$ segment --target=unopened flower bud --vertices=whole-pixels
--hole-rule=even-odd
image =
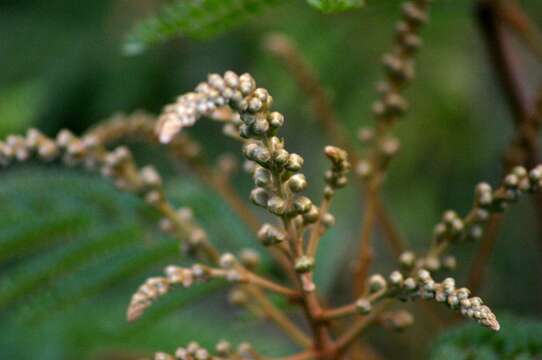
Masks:
[[[295,199],[293,205],[297,213],[304,214],[311,210],[311,209],[313,205],[312,201],[308,198],[304,196],[300,196]]]
[[[387,287],[387,282],[383,276],[379,274],[375,274],[370,277],[368,282],[369,286],[369,289],[372,293],[377,292]]]
[[[320,214],[320,212],[317,206],[313,205],[312,205],[309,210],[309,211],[302,215],[305,223],[312,223],[316,222],[319,218]]]
[[[276,215],[280,216],[284,214],[286,210],[286,202],[280,197],[275,195],[270,198],[267,202],[267,207],[270,212]]]
[[[306,256],[302,256],[295,260],[295,268],[296,272],[301,273],[303,273],[308,272],[312,270],[314,266],[314,259],[311,257]]]
[[[363,315],[366,315],[370,313],[372,309],[372,307],[371,303],[368,299],[364,298],[361,298],[356,301],[356,309],[357,307],[359,313]]]
[[[266,207],[268,203],[269,199],[269,196],[267,192],[264,188],[258,187],[252,190],[250,194],[250,199],[254,204],[262,207]]]
[[[289,155],[287,162],[285,166],[287,170],[295,172],[300,170],[302,166],[304,161],[302,157],[297,154],[293,153]]]
[[[305,177],[304,175],[299,173],[292,176],[290,178],[287,183],[289,188],[293,192],[299,192],[305,190],[307,186],[307,182]]]

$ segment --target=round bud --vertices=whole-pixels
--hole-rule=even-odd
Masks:
[[[279,149],[274,152],[274,160],[277,165],[282,167],[286,165],[289,159],[290,154],[285,150],[283,149]]]
[[[232,269],[236,262],[235,256],[233,254],[229,253],[226,253],[222,255],[221,256],[219,260],[219,264],[222,268],[227,269]]]
[[[416,281],[413,278],[409,277],[405,279],[403,283],[404,286],[407,290],[412,291],[416,289],[417,287]]]
[[[271,112],[268,117],[269,125],[274,129],[282,127],[284,123],[284,117],[281,113],[277,112]]]
[[[307,182],[305,177],[304,175],[299,173],[292,176],[290,178],[287,183],[288,186],[292,192],[299,192],[305,190],[307,186]]]
[[[415,263],[416,257],[414,253],[410,251],[404,251],[399,257],[399,261],[401,266],[408,269],[413,267],[414,263]]]
[[[267,207],[270,212],[274,214],[279,216],[284,214],[286,210],[286,202],[280,197],[275,195],[270,198],[267,202]]]
[[[361,298],[356,301],[356,307],[359,313],[363,315],[366,315],[370,313],[372,309],[371,301],[365,298]]]
[[[295,268],[296,272],[301,273],[303,273],[308,272],[312,270],[314,266],[314,259],[311,257],[306,256],[302,256],[295,260]]]
[[[262,117],[258,117],[254,123],[252,127],[253,132],[257,135],[264,135],[269,129],[269,125],[268,121],[264,118]]]
[[[369,289],[372,293],[377,292],[387,287],[387,283],[383,276],[379,274],[375,274],[370,277],[368,281]]]
[[[313,206],[312,201],[308,198],[304,196],[301,196],[296,198],[293,204],[294,208],[295,209],[297,213],[304,214],[308,212],[311,208]]]
[[[244,249],[239,253],[239,258],[242,264],[247,268],[252,270],[253,269],[257,268],[260,263],[260,256],[257,251],[256,251],[252,249]]]
[[[321,220],[323,225],[328,228],[334,226],[336,221],[334,216],[330,213],[324,213]]]
[[[251,75],[247,73],[243,73],[239,78],[239,88],[243,95],[247,95],[254,91],[256,86],[255,81]]]
[[[258,237],[264,246],[269,246],[274,245],[284,241],[285,235],[279,230],[273,226],[269,224],[263,224],[258,233]]]
[[[286,163],[285,166],[287,170],[295,172],[301,169],[302,166],[304,161],[302,157],[297,154],[293,153],[291,154],[290,154]]]
[[[224,340],[222,340],[218,342],[215,348],[218,356],[226,357],[230,356],[232,350],[231,348],[231,344],[228,342]]]
[[[255,184],[260,187],[264,187],[270,184],[272,176],[271,175],[270,171],[260,166],[257,166],[253,174],[253,179]]]
[[[260,187],[256,187],[251,191],[250,195],[250,199],[254,204],[262,207],[266,207],[268,203],[269,199],[269,195],[265,189]]]
[[[389,279],[391,284],[395,286],[399,286],[402,284],[403,280],[403,275],[398,271],[394,271],[390,274]]]
[[[318,221],[320,214],[318,207],[314,205],[312,205],[309,210],[309,211],[302,215],[305,223],[313,223],[317,221]]]

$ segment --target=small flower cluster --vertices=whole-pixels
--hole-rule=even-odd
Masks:
[[[415,56],[422,43],[419,33],[422,25],[428,21],[428,9],[430,0],[412,0],[404,3],[402,12],[403,18],[397,23],[395,31],[396,35],[392,51],[382,57],[386,76],[384,80],[378,83],[377,88],[380,97],[373,105],[372,110],[377,120],[376,130],[362,128],[359,132],[359,139],[365,144],[370,146],[368,157],[359,161],[356,165],[356,169],[359,176],[366,178],[375,176],[380,177],[384,174],[390,161],[398,151],[400,146],[399,140],[390,134],[391,126],[406,113],[409,107],[409,103],[401,94],[404,88],[413,80],[415,72],[414,68],[415,62]]]
[[[206,245],[207,237],[205,232],[189,214],[190,210],[184,209],[175,211],[165,199],[162,180],[159,174],[151,165],[138,169],[128,148],[121,146],[109,151],[99,142],[100,138],[91,135],[80,138],[67,130],[60,131],[54,140],[36,130],[30,128],[25,137],[12,135],[7,138],[5,142],[0,142],[0,166],[7,166],[14,162],[25,162],[34,158],[40,161],[50,162],[56,160],[61,160],[63,164],[70,167],[81,166],[90,171],[97,172],[106,177],[111,179],[118,189],[136,194],[160,212],[164,216],[161,225],[177,237],[187,251],[195,251]]]
[[[403,6],[403,19],[396,25],[396,38],[394,47],[391,53],[384,55],[383,62],[387,77],[378,87],[381,97],[373,106],[373,111],[378,118],[384,121],[392,121],[397,117],[403,115],[408,108],[408,103],[399,93],[414,77],[414,56],[421,45],[421,39],[418,34],[420,28],[427,20],[427,12],[428,0],[414,0],[405,3]]]
[[[470,291],[466,288],[462,288],[456,289],[454,278],[447,278],[440,283],[434,281],[427,269],[418,269],[413,272],[413,276],[406,277],[399,271],[392,271],[387,281],[381,274],[375,274],[369,278],[369,289],[367,294],[356,301],[355,305],[358,312],[364,315],[369,314],[373,309],[373,305],[385,298],[397,298],[404,301],[417,299],[428,300],[432,299],[438,302],[447,304],[451,309],[458,310],[464,316],[473,319],[479,323],[495,331],[499,330],[500,326],[495,316],[479,297],[470,297]]]
[[[202,265],[197,264],[189,268],[184,268],[171,265],[166,268],[164,272],[167,276],[163,277],[153,277],[146,280],[133,295],[127,311],[127,317],[128,321],[136,321],[144,312],[148,308],[160,297],[168,292],[171,286],[176,285],[180,285],[186,288],[191,287],[196,282],[202,282],[207,281],[212,274],[210,270]]]
[[[124,139],[141,139],[151,143],[159,143],[155,130],[157,123],[155,117],[143,112],[136,112],[129,115],[120,114],[113,116],[111,120],[105,122],[89,130],[84,137],[88,142],[97,143],[104,145],[112,144]],[[189,137],[185,132],[175,137],[169,144],[169,148],[176,157],[184,159],[188,161],[200,161],[201,145]]]
[[[290,295],[295,295],[295,292],[275,284],[250,272],[250,269],[254,269],[259,263],[260,259],[258,253],[250,249],[244,249],[240,254],[240,261],[232,253],[226,253],[221,255],[218,260],[219,269],[200,264],[195,264],[189,268],[170,265],[164,271],[166,277],[153,277],[146,280],[133,295],[127,310],[127,320],[132,321],[137,320],[143,313],[148,308],[160,297],[168,292],[171,287],[175,285],[180,285],[185,288],[191,287],[193,284],[198,283],[206,282],[212,279],[223,279],[231,283],[242,284],[254,284],[277,291],[285,291]]]
[[[418,257],[411,251],[406,251],[401,253],[398,260],[400,265],[402,269],[409,270],[415,269],[424,268],[432,272],[432,273],[441,270],[451,271],[455,269],[457,261],[455,257],[451,255],[447,255],[440,258],[430,252],[422,257]]]
[[[502,183],[497,189],[493,190],[490,184],[483,182],[476,185],[474,206],[465,218],[460,218],[456,212],[449,210],[443,213],[442,221],[435,226],[434,235],[436,242],[453,242],[468,239],[479,239],[483,233],[483,227],[489,219],[491,214],[502,212],[512,203],[516,202],[521,194],[536,192],[540,190],[542,183],[542,166],[539,165],[528,172],[524,167],[519,166],[512,169],[510,173],[506,175]]]
[[[431,276],[429,271],[420,268],[415,279],[411,277],[404,280],[402,286],[405,291],[404,296],[413,299],[419,298],[424,299],[433,299],[448,306],[452,309],[457,310],[464,316],[472,319],[494,331],[498,331],[500,327],[496,317],[488,306],[484,305],[482,300],[478,297],[470,297],[470,290],[466,288],[456,288],[454,278],[446,278],[440,283],[434,281]]]
[[[324,195],[329,198],[334,194],[335,190],[346,186],[348,182],[347,175],[351,168],[351,164],[348,160],[348,156],[346,151],[340,148],[333,146],[325,146],[324,152],[332,164],[332,168],[325,173],[325,180],[327,185],[324,190]]]
[[[174,355],[161,352],[155,354],[154,360],[257,360],[262,358],[255,351],[250,344],[246,342],[240,343],[235,350],[230,343],[224,340],[221,340],[216,344],[214,354],[194,341],[189,343],[186,347],[181,347],[177,348]]]
[[[210,74],[207,82],[203,82],[198,85],[195,91],[180,96],[175,103],[167,106],[158,120],[157,132],[162,143],[168,143],[185,127],[192,126],[201,117],[211,117],[216,110],[228,105],[242,114],[247,113],[255,114],[270,106],[272,102],[272,98],[265,89],[257,88],[254,79],[248,74],[238,75],[231,71],[226,71],[223,76],[216,74]],[[254,117],[249,126],[246,118],[242,125],[238,116],[233,116],[229,118],[240,127],[241,135],[248,137],[250,132],[261,135],[267,132],[270,127],[281,127],[283,119],[281,116],[274,116],[270,114],[269,118]]]

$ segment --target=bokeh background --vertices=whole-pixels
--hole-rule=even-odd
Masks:
[[[300,0],[284,2],[230,31],[204,41],[180,37],[128,57],[122,50],[126,35],[133,25],[159,7],[161,1],[129,1],[5,0],[0,3],[0,136],[23,132],[29,127],[38,127],[51,136],[64,127],[79,133],[116,113],[143,109],[154,114],[179,94],[190,90],[210,72],[248,71],[274,95],[276,107],[287,116],[283,133],[289,148],[305,156],[305,172],[311,183],[309,194],[319,199],[327,163],[319,149],[330,142],[315,123],[310,104],[280,63],[262,48],[263,38],[270,32],[282,32],[292,38],[318,73],[345,128],[355,142],[358,127],[372,124],[370,105],[375,97],[374,83],[381,77],[380,56],[390,48],[393,26],[401,11],[398,0],[371,1],[362,9],[335,15],[324,15]],[[228,304],[225,286],[207,286],[171,293],[136,324],[125,323],[125,308],[134,289],[149,276],[157,274],[165,264],[184,261],[174,240],[158,234],[155,224],[157,216],[135,197],[117,193],[111,185],[93,174],[31,164],[0,171],[0,357],[7,359],[129,359],[158,350],[171,350],[194,339],[208,346],[225,337],[235,342],[250,340],[265,353],[276,355],[292,352],[292,344],[267,323],[252,317]],[[496,184],[502,174],[502,154],[514,133],[511,113],[497,81],[473,15],[473,1],[461,0],[435,0],[429,25],[423,30],[424,48],[419,56],[417,79],[406,93],[413,106],[396,131],[402,142],[401,152],[391,167],[383,197],[402,233],[415,250],[423,250],[428,244],[433,226],[445,209],[452,208],[463,214],[471,206],[473,186],[482,179]],[[507,214],[480,293],[509,326],[498,336],[459,323],[444,310],[436,322],[409,305],[416,314],[416,325],[401,335],[371,328],[365,339],[384,358],[448,358],[452,359],[533,358],[526,349],[542,348],[542,326],[538,322],[542,309],[542,238],[538,230],[540,219],[530,199],[523,199]],[[140,164],[155,162],[168,175],[167,188],[177,204],[190,206],[221,248],[259,247],[254,236],[214,192],[204,187],[186,168],[176,173],[159,148],[132,144]],[[319,286],[338,304],[347,301],[351,285],[348,265],[355,250],[362,205],[354,188],[340,192],[333,209],[338,219],[336,228],[326,237],[318,263]],[[212,160],[225,151],[239,155],[238,145],[222,136],[217,125],[203,122],[191,131]],[[457,281],[464,281],[478,244],[464,244],[453,250],[459,260]],[[533,90],[542,85],[542,64],[522,53],[525,80]],[[390,271],[395,265],[389,249],[377,232],[374,271]],[[521,2],[535,23],[542,24],[542,2],[527,0]],[[239,191],[248,197],[249,178],[241,173],[234,180]],[[274,267],[268,260],[261,267]]]

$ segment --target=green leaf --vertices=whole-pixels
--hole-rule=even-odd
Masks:
[[[345,11],[350,10],[361,7],[365,5],[365,0],[307,0],[308,3],[319,10],[326,13],[333,13]]]
[[[533,319],[520,318],[513,316],[500,314],[499,319],[502,329],[498,332],[492,332],[476,324],[468,324],[450,330],[439,337],[433,346],[430,359],[460,360],[475,359],[519,359],[526,358],[531,359],[540,357],[542,353],[542,321]]]
[[[148,46],[179,36],[185,36],[197,39],[205,39],[222,33],[242,23],[250,18],[261,14],[267,8],[282,0],[177,0],[159,9],[158,14],[138,24],[128,36],[124,49],[127,54],[135,54],[141,52]]]

